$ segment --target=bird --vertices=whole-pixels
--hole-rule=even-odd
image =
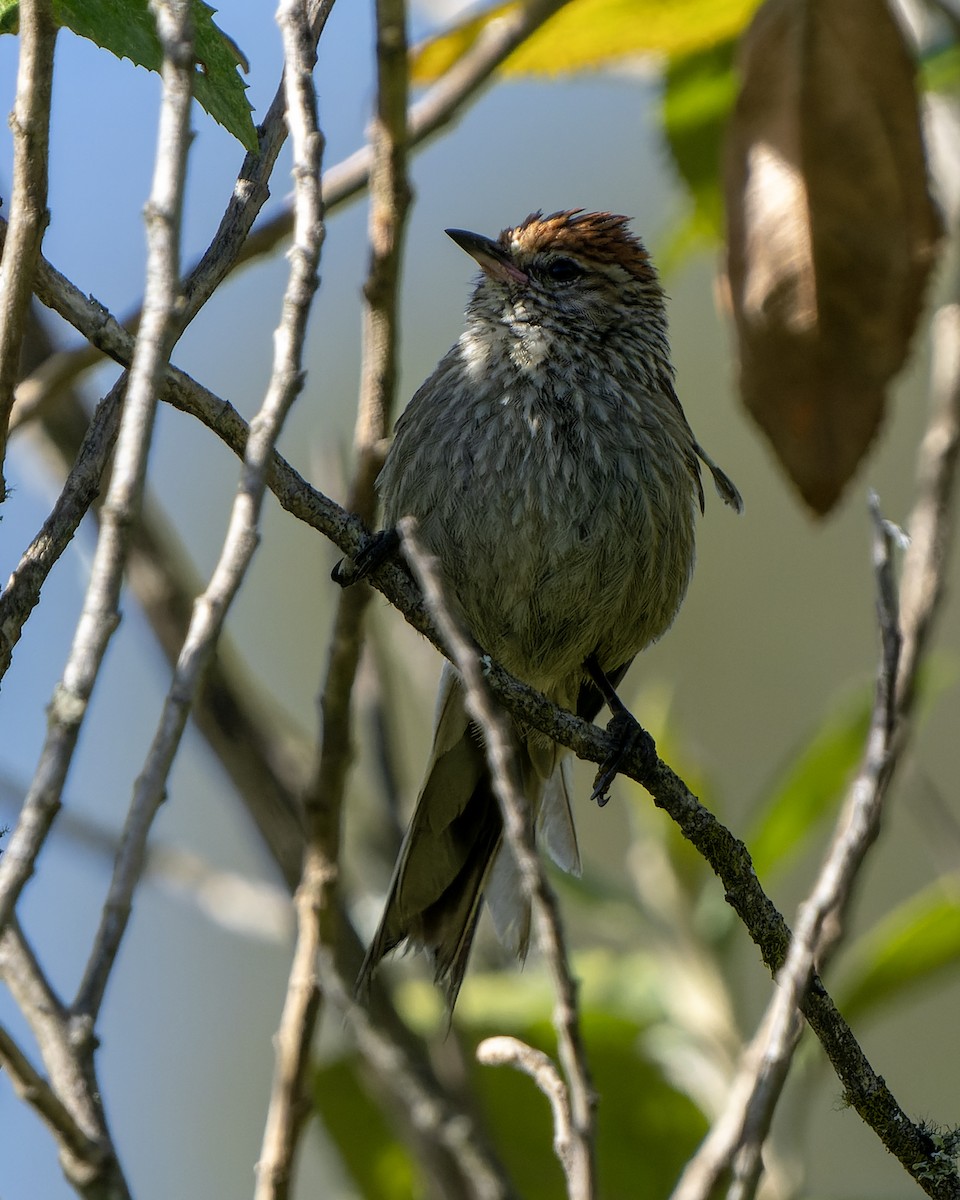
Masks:
[[[388,543],[395,548],[400,519],[413,518],[420,546],[437,561],[450,607],[484,653],[562,707],[594,720],[637,654],[668,630],[681,604],[693,570],[695,519],[705,508],[700,464],[706,466],[724,503],[741,512],[741,493],[695,439],[675,390],[664,291],[650,256],[625,215],[569,208],[546,215],[538,210],[494,239],[458,228],[444,231],[480,268],[461,335],[402,412],[377,482]],[[427,951],[451,1016],[461,987],[484,898],[502,943],[523,961],[530,938],[530,915],[503,832],[480,731],[470,722],[461,678],[448,662],[441,676],[432,749],[415,809],[401,846],[382,917],[361,967],[357,987],[362,996],[384,955],[404,944]],[[560,867],[579,875],[580,859],[572,813],[571,755],[546,736],[512,723],[511,736],[525,798],[535,818],[537,837]]]

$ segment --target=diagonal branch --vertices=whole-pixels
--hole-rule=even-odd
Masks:
[[[297,893],[298,934],[277,1041],[277,1064],[258,1171],[257,1200],[279,1200],[288,1194],[294,1158],[307,1107],[304,1097],[304,1076],[321,1003],[314,962],[322,944],[332,948],[343,925],[337,909],[342,812],[352,741],[351,698],[362,646],[364,615],[372,593],[365,587],[339,594],[320,704],[322,728],[315,766],[303,797],[307,835],[301,883]],[[411,195],[406,175],[407,52],[405,0],[377,0],[377,102],[370,137],[374,162],[369,223],[371,258],[365,293],[362,375],[355,438],[356,467],[349,500],[350,508],[372,523],[376,510],[375,480],[382,463],[382,448],[389,432],[395,395],[397,350],[396,315],[403,231]]]
[[[297,189],[297,218],[289,278],[283,301],[281,321],[275,335],[275,356],[271,378],[262,407],[252,422],[246,444],[240,482],[221,554],[205,592],[198,598],[150,750],[135,788],[99,929],[75,1003],[75,1010],[95,1020],[129,916],[132,896],[143,865],[146,841],[152,821],[163,799],[167,779],[206,666],[213,652],[229,607],[235,597],[258,544],[258,529],[269,462],[285,418],[302,385],[302,351],[308,315],[317,283],[317,270],[323,235],[318,180],[323,141],[316,124],[311,91],[309,107],[313,117],[308,128],[299,128],[297,118],[307,119],[299,106],[288,100],[288,120],[295,131],[294,175]],[[306,88],[301,72],[287,65],[287,90]]]
[[[20,53],[15,104],[11,120],[14,148],[10,230],[0,262],[0,504],[7,496],[2,470],[6,452],[7,437],[34,274],[50,212],[47,208],[49,131],[54,51],[57,30],[50,0],[20,0]]]
[[[80,1061],[81,1053],[90,1048],[92,1028],[74,1023],[55,996],[14,916],[0,937],[0,975],[31,1028],[49,1076],[49,1084],[40,1081],[18,1048],[5,1037],[0,1058],[9,1067],[19,1086],[27,1088],[27,1098],[50,1127],[58,1143],[63,1172],[79,1194],[89,1200],[131,1200],[109,1133],[95,1080]]]
[[[319,938],[320,915],[311,881],[302,876],[295,898],[298,926],[298,937],[276,1041],[276,1059],[260,1158],[256,1167],[256,1200],[284,1200],[289,1195],[296,1139],[309,1109],[304,1100],[302,1083],[308,1060],[319,1001],[314,962]],[[300,0],[281,0],[276,17],[283,38],[287,120],[293,145],[295,193],[295,243],[303,260],[311,249],[312,281],[315,285],[323,219],[320,179],[322,141],[317,124],[316,101],[312,72],[315,55],[310,52],[305,10]],[[303,325],[287,370],[300,371],[304,329]],[[296,299],[296,270],[292,271],[285,308]],[[265,489],[269,460],[264,454],[260,474],[260,493]],[[305,302],[302,308],[304,321],[308,310]],[[282,367],[278,355],[275,371]]]
[[[119,619],[118,602],[132,527],[140,507],[157,398],[157,387],[172,348],[175,311],[179,290],[179,239],[193,81],[193,54],[187,0],[170,0],[169,6],[157,7],[157,23],[164,54],[162,74],[164,85],[154,177],[146,212],[148,252],[144,318],[134,351],[109,488],[83,610],[62,677],[51,702],[47,737],[21,816],[0,866],[0,930],[9,918],[59,806],[61,794],[90,696],[108,643]]]
[[[377,512],[375,484],[392,424],[396,387],[398,339],[397,312],[403,237],[411,197],[406,168],[407,57],[405,0],[377,0],[377,106],[371,129],[373,164],[369,223],[370,263],[364,293],[362,374],[354,439],[355,463],[347,508],[371,525]],[[326,671],[320,698],[321,734],[316,763],[303,798],[308,826],[308,871],[326,883],[317,900],[321,912],[332,912],[339,872],[340,826],[346,779],[352,755],[351,697],[362,646],[364,615],[372,594],[368,587],[342,590],[337,601]],[[335,927],[328,922],[327,934]]]
[[[464,682],[467,710],[484,734],[484,746],[494,790],[501,810],[507,844],[516,861],[522,892],[532,911],[538,943],[553,980],[556,999],[554,1021],[564,1081],[544,1070],[544,1063],[530,1073],[537,1079],[552,1081],[544,1089],[555,1112],[555,1145],[567,1182],[569,1196],[575,1200],[592,1200],[595,1194],[595,1099],[580,1028],[576,981],[571,970],[558,904],[535,844],[531,813],[524,801],[511,741],[503,713],[493,702],[485,681],[477,649],[456,623],[446,603],[436,565],[418,545],[414,522],[404,519],[400,528],[406,553],[450,657]],[[532,1060],[522,1053],[518,1061],[523,1065]]]
[[[726,1110],[686,1169],[673,1200],[697,1200],[706,1197],[732,1163],[736,1167],[731,1197],[752,1196],[759,1173],[761,1148],[801,1030],[795,1014],[809,985],[815,959],[822,964],[839,937],[859,868],[878,828],[883,800],[908,743],[918,670],[945,590],[947,554],[952,539],[954,495],[960,446],[960,305],[952,302],[939,310],[933,325],[932,404],[928,427],[918,453],[917,497],[909,523],[911,538],[905,559],[898,606],[890,565],[891,533],[872,499],[877,602],[882,648],[874,709],[862,765],[837,823],[837,831],[812,894],[799,913],[796,935],[762,1026],[746,1053]]]
[[[859,869],[878,832],[882,806],[893,764],[891,755],[895,716],[895,690],[901,641],[891,559],[893,534],[880,515],[877,497],[871,497],[877,604],[882,646],[871,725],[861,768],[836,823],[836,830],[812,891],[799,910],[796,927],[784,965],[777,975],[774,993],[758,1031],[744,1054],[724,1111],[684,1171],[671,1200],[708,1200],[728,1172],[733,1171],[727,1200],[747,1200],[755,1194],[762,1168],[761,1153],[803,1028],[798,1011],[809,991],[816,962],[822,967],[827,940],[835,941]]]
[[[81,1161],[88,1161],[99,1157],[99,1145],[75,1119],[69,1108],[63,1104],[49,1083],[35,1069],[5,1028],[0,1025],[0,1062],[6,1070],[19,1097],[39,1114],[53,1134],[64,1154]]]

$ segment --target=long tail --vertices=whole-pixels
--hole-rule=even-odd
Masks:
[[[357,988],[362,994],[383,957],[406,940],[429,953],[437,981],[452,1012],[463,980],[485,891],[489,898],[498,935],[522,960],[529,941],[530,919],[509,853],[501,854],[502,828],[499,806],[492,789],[481,738],[467,717],[462,686],[456,673],[448,665],[442,677],[433,750],[417,805],[399,854],[383,916],[361,967]],[[569,801],[567,773],[554,748],[531,747],[518,734],[516,747],[527,798],[539,813],[539,826],[551,853],[565,869],[580,871]]]

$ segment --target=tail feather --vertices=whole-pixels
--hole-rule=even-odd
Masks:
[[[738,489],[729,477],[697,443],[694,448],[696,453],[711,472],[717,492],[726,504],[731,507],[738,513],[743,512],[743,501]]]
[[[492,789],[480,736],[467,719],[460,680],[452,671],[442,681],[436,738],[426,779],[401,849],[382,919],[361,967],[356,990],[363,995],[382,957],[405,941],[427,951],[432,961],[437,984],[444,990],[448,1007],[452,1011],[463,980],[485,892],[500,940],[521,959],[525,956],[530,934],[530,913],[522,895],[512,855],[501,852],[502,824],[499,807]],[[553,857],[566,869],[579,871],[579,857],[570,809],[568,770],[538,745],[535,750],[519,734],[515,740],[527,798],[539,816],[538,825]],[[545,787],[544,769],[552,776]]]
[[[538,819],[538,831],[553,861],[563,870],[578,877],[581,873],[581,862],[572,812],[572,778],[573,758],[565,752],[554,771],[545,784]]]

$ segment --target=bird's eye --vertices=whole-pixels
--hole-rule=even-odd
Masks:
[[[572,282],[583,274],[583,269],[572,259],[561,257],[551,261],[545,268],[545,274],[552,282],[564,284]]]

